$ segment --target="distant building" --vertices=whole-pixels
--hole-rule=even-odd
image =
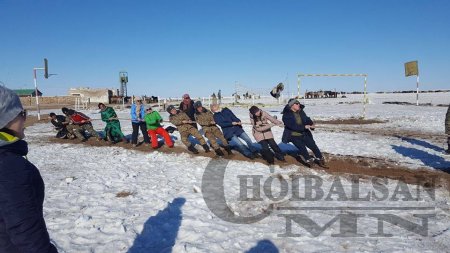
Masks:
[[[108,104],[111,102],[111,98],[113,94],[113,91],[105,88],[97,88],[82,87],[78,88],[70,88],[68,94],[70,96],[79,97],[81,98],[85,101],[91,103],[103,103]]]
[[[36,97],[36,93],[35,89],[17,89],[13,90],[19,97]],[[38,96],[42,97],[42,91],[41,93],[38,89]]]

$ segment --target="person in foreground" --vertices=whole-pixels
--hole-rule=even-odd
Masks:
[[[322,167],[326,167],[324,158],[314,140],[311,132],[315,127],[313,122],[306,114],[303,110],[304,106],[305,105],[301,105],[299,101],[295,99],[291,99],[286,106],[283,111],[283,115],[282,120],[285,126],[282,139],[282,143],[287,143],[292,142],[297,149],[299,149],[301,155],[306,162],[307,166],[312,167],[315,162]],[[315,158],[311,157],[308,152],[307,147],[313,151]]]
[[[44,188],[44,182],[37,168],[24,157],[28,152],[27,142],[23,141],[24,135],[24,125],[26,118],[26,112],[23,108],[18,96],[12,91],[4,87],[0,86],[0,252],[15,253],[54,253],[58,251],[50,241],[43,215]]]

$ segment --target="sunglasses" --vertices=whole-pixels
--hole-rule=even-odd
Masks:
[[[298,102],[293,103],[296,105],[300,105],[300,103]]]

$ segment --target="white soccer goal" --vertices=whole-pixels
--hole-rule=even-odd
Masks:
[[[301,78],[306,77],[364,77],[364,85],[363,108],[362,117],[364,120],[366,113],[366,104],[368,103],[367,90],[367,74],[298,74],[298,98],[300,98]]]

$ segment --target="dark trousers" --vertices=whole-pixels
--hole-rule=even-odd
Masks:
[[[284,155],[278,145],[273,138],[269,139],[266,139],[259,142],[259,143],[261,146],[262,147],[261,154],[266,161],[270,163],[273,163],[274,161],[274,154],[279,160],[283,159]]]
[[[312,136],[311,136],[307,134],[302,134],[304,135],[300,136],[291,137],[291,141],[298,150],[299,148],[300,154],[305,160],[309,160],[311,157],[308,152],[309,151],[305,148],[308,148],[313,152],[315,157],[319,159],[322,159],[323,157],[321,153]]]
[[[150,143],[150,140],[147,132],[146,123],[144,122],[140,122],[138,123],[132,122],[132,126],[133,130],[132,135],[132,144],[137,144],[139,129],[140,128],[144,138],[144,142],[146,143]]]

